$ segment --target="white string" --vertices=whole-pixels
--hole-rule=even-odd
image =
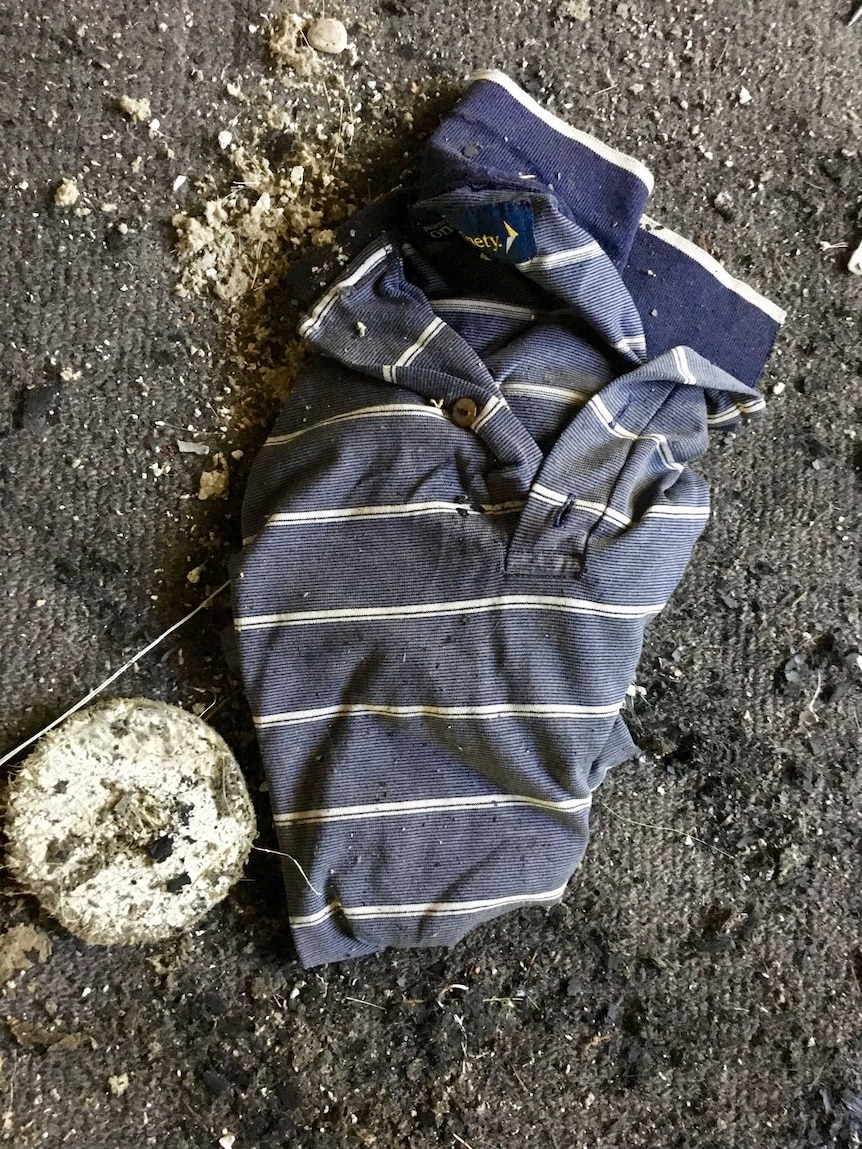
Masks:
[[[66,711],[43,728],[10,751],[0,759],[0,768],[25,749],[86,705],[137,662],[156,647],[167,637],[182,626],[199,612],[204,609],[230,585],[230,580],[229,579],[183,618],[171,626],[114,672],[106,679]]]
[[[257,851],[285,858],[292,862],[299,871],[302,877],[312,892],[318,896],[323,897],[322,893],[312,884],[300,862],[290,854],[281,851],[269,849],[252,845],[251,849]]]

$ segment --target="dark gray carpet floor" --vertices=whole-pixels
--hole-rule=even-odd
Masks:
[[[859,538],[862,449],[859,324],[862,283],[845,269],[860,232],[860,26],[848,30],[844,4],[772,0],[594,0],[589,20],[567,18],[564,4],[348,1],[334,10],[348,25],[357,54],[327,64],[361,105],[342,195],[359,203],[394,177],[476,67],[498,65],[572,122],[640,156],[657,175],[652,214],[698,241],[791,313],[763,385],[772,396],[767,417],[731,441],[716,442],[703,467],[713,486],[716,515],[671,606],[650,630],[633,722],[647,756],[616,771],[595,808],[593,845],[561,908],[519,913],[480,930],[456,950],[391,955],[302,975],[293,958],[274,859],[255,854],[245,882],[202,925],[174,943],[126,951],[90,948],[42,916],[34,902],[6,884],[2,928],[31,923],[46,931],[54,951],[8,981],[0,998],[0,1139],[18,1148],[235,1145],[235,1149],[328,1146],[787,1149],[791,1146],[859,1146],[862,1124],[862,1030]],[[250,107],[226,91],[226,81],[258,93],[270,71],[260,8],[243,2],[12,4],[0,16],[0,273],[0,476],[2,753],[49,721],[218,585],[236,538],[244,473],[275,407],[254,366],[243,371],[222,302],[177,296],[172,213],[195,210],[234,179],[216,140],[221,129],[242,135]],[[250,721],[217,639],[228,616],[224,599],[111,688],[204,708],[239,753],[267,821]],[[228,499],[198,500],[203,458],[175,452],[177,438],[197,438],[234,459]],[[267,364],[272,365],[296,316],[272,294]],[[149,96],[159,129],[132,122],[115,109],[120,95]],[[53,204],[61,177],[77,177],[88,216]],[[296,102],[309,134],[315,113],[304,96]],[[323,97],[319,121],[332,125],[333,110]]]

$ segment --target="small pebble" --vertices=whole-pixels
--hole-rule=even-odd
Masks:
[[[746,105],[751,102],[753,98],[748,88],[742,87],[739,93],[738,100],[741,105]]]
[[[340,54],[347,46],[347,32],[343,23],[337,19],[329,18],[319,18],[314,21],[307,30],[306,35],[310,46],[318,52],[335,55]]]
[[[230,145],[232,143],[233,137],[231,132],[227,130],[221,130],[218,135],[218,143],[221,150],[226,150]]]

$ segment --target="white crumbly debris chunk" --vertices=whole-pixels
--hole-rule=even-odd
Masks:
[[[212,457],[213,469],[201,473],[198,496],[201,501],[216,498],[225,498],[228,492],[229,482],[229,471],[226,459],[222,453],[216,452]]]
[[[225,129],[218,133],[218,143],[221,150],[226,150],[231,144],[233,140],[233,136],[231,132]]]
[[[155,941],[189,927],[223,899],[240,876],[256,832],[254,813],[241,771],[225,741],[203,721],[176,707],[147,699],[116,699],[83,710],[43,739],[11,784],[6,825],[8,839],[7,862],[11,873],[69,930],[93,944],[125,944]]]
[[[108,1085],[111,1093],[115,1096],[121,1096],[127,1091],[129,1084],[129,1079],[128,1072],[108,1077]]]
[[[152,117],[151,101],[147,98],[136,98],[125,95],[118,102],[119,108],[134,121],[144,123],[148,122]]]
[[[319,18],[312,22],[306,32],[308,42],[315,50],[326,54],[337,55],[344,51],[347,46],[348,40],[346,28],[342,22],[333,18]]]
[[[318,55],[310,46],[304,30],[304,21],[297,14],[289,13],[276,18],[271,24],[269,31],[269,48],[276,62],[287,71],[298,77],[307,77],[317,74],[322,67]]]
[[[753,97],[748,88],[742,87],[739,93],[738,100],[741,105],[746,105],[752,102]]]
[[[565,17],[581,21],[585,21],[590,17],[591,11],[591,5],[589,0],[563,0],[559,9],[559,15]]]
[[[862,276],[862,242],[850,256],[848,264],[848,269],[853,275]]]
[[[60,183],[54,193],[54,202],[57,206],[64,207],[73,207],[78,201],[80,197],[80,191],[76,180],[73,176],[72,178],[64,178]]]

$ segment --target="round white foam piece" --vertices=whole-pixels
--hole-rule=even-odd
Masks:
[[[202,720],[177,707],[147,698],[106,700],[78,713],[41,741],[11,782],[6,825],[8,838],[7,861],[10,871],[64,927],[91,943],[109,945],[160,940],[194,924],[224,897],[241,874],[256,833],[254,812],[241,771],[225,741]]]

